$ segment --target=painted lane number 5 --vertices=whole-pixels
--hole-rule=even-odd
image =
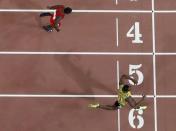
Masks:
[[[142,83],[144,79],[144,76],[142,72],[139,70],[142,66],[142,64],[134,65],[130,64],[129,67],[129,74],[133,79],[132,75],[135,75],[133,74],[137,75],[138,81],[137,85],[143,84]],[[135,85],[134,84],[130,79],[129,82],[131,85]]]
[[[126,35],[128,38],[134,38],[132,41],[132,43],[137,44],[143,43],[143,40],[140,38],[142,38],[142,34],[140,32],[140,23],[139,22],[135,22],[134,26],[133,24],[132,26],[129,30]]]

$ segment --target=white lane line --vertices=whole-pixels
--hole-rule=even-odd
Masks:
[[[117,17],[116,19],[116,45],[118,48],[119,44],[119,22]]]
[[[78,13],[152,13],[152,11],[150,10],[73,10],[73,12]],[[39,9],[0,9],[0,12],[32,12],[30,13],[35,12],[55,12],[55,10],[47,10],[43,9],[45,10]]]
[[[155,13],[176,13],[176,10],[155,10]]]
[[[120,117],[121,113],[120,115],[120,109],[118,109],[118,131],[121,131],[121,121]]]
[[[93,98],[91,97],[98,98],[116,98],[119,96],[117,95],[73,95],[69,94],[65,95],[61,95],[47,94],[0,94],[0,97],[5,97],[9,98],[7,97],[22,98],[51,98],[49,97],[54,98]],[[176,98],[176,95],[157,95],[156,98],[170,98],[168,99]],[[141,95],[132,95],[132,97],[136,98],[140,98],[143,96]],[[154,95],[148,95],[145,97],[150,98],[154,98]]]
[[[119,61],[117,61],[117,91],[119,88],[119,76],[120,78],[119,73]]]
[[[56,97],[60,98],[64,98],[62,97],[68,98],[66,97],[71,98],[69,97],[74,98],[93,98],[91,97],[100,98],[117,98],[117,95],[69,95],[71,94],[65,95],[56,95],[52,94],[54,95],[50,94],[51,95],[45,94],[0,94],[0,97],[15,97],[19,98],[17,97],[23,97],[21,98],[26,97],[32,98],[32,97],[36,98],[34,97],[38,98],[36,97],[42,98],[46,98],[44,97],[49,98],[49,97],[54,98],[58,98]],[[133,95],[133,97],[137,97],[137,98],[142,96],[140,95],[135,95],[137,96]]]
[[[132,53],[128,52],[31,52],[33,51],[29,52],[23,52],[15,51],[17,52],[4,51],[0,51],[0,56],[1,54],[4,55],[151,55],[154,53],[150,53],[136,52],[130,52]]]
[[[150,10],[73,10],[73,12],[78,13],[152,13],[152,11]],[[43,12],[55,12],[55,10],[41,9],[0,9],[0,12],[20,12],[18,13],[23,12],[24,14],[24,12],[28,13]],[[155,10],[155,13],[176,13],[176,10]],[[118,4],[118,1],[117,2]]]
[[[154,88],[153,87],[154,96],[154,121],[155,131],[157,131],[157,99],[156,95],[157,97],[156,84],[156,49],[155,45],[156,46],[155,31],[155,26],[156,28],[155,23],[155,5],[154,0],[152,0],[152,30],[153,44],[153,54],[154,52],[153,57],[153,78],[154,84],[153,82],[154,86],[153,84]]]
[[[11,12],[24,13],[30,13],[43,12],[55,12],[55,10],[43,9],[0,9],[0,12]]]
[[[156,57],[154,54],[153,59],[153,70],[154,68],[153,72],[154,84],[154,117],[155,127],[155,131],[157,131],[157,101],[156,97],[157,99],[156,85]]]
[[[157,95],[156,98],[176,98],[176,95]]]
[[[17,51],[13,52],[15,51],[0,51],[0,55],[146,55],[151,56],[155,53],[151,52],[145,52],[147,53],[141,52],[38,52],[28,51],[30,52]],[[154,54],[158,56],[163,55],[169,56],[173,55],[176,55],[176,52],[170,52],[172,53],[166,52],[167,53],[162,52],[164,53],[156,53]]]
[[[118,5],[118,0],[116,0],[116,5]]]
[[[154,53],[157,55],[167,55],[165,56],[170,55],[176,55],[176,52],[165,52],[161,53],[162,52],[158,53]]]
[[[117,80],[117,92],[119,89],[119,61],[117,61],[117,78],[116,76]],[[121,130],[120,126],[121,128],[120,122],[121,118],[120,120],[120,109],[118,109],[118,131],[119,131]],[[117,97],[117,96],[116,95],[116,97]]]
[[[24,97],[31,98],[51,98],[49,97],[54,98],[93,98],[91,97],[100,98],[113,98],[118,96],[116,95],[69,95],[71,94],[65,95],[61,95],[47,94],[0,94],[0,97],[18,97],[16,98],[20,97],[24,98],[22,97],[26,98]]]

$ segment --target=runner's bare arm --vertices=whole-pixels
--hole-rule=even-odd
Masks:
[[[56,9],[60,7],[61,6],[63,5],[55,5],[53,6],[47,6],[48,9]]]
[[[144,100],[144,98],[147,96],[143,95],[141,99],[141,101],[140,99],[137,103],[132,97],[128,97],[126,100],[128,104],[129,104],[131,108],[138,109],[141,104]]]
[[[119,108],[114,105],[99,105],[98,108],[106,110],[117,110]]]
[[[60,21],[62,18],[57,16],[57,17],[54,24],[54,28],[55,28],[57,32],[60,31],[59,26],[58,25]]]
[[[119,84],[125,84],[125,80],[129,80],[133,81],[134,84],[137,84],[137,79],[136,81],[133,77],[132,79],[129,75],[124,75],[126,74],[122,75],[120,79]]]

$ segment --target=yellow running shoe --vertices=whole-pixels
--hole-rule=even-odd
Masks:
[[[147,109],[147,106],[139,106],[141,107],[138,109],[143,110]]]
[[[93,108],[97,108],[101,105],[97,103],[98,104],[89,104],[88,107]]]

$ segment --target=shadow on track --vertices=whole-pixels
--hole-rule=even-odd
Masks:
[[[62,93],[67,94],[89,94],[94,95],[93,88],[97,88],[97,89],[105,91],[109,94],[113,94],[114,91],[110,89],[106,88],[108,87],[106,86],[92,77],[92,74],[90,70],[86,72],[79,66],[75,65],[71,59],[72,56],[65,55],[60,57],[56,56],[55,55],[55,59],[56,59],[58,63],[64,71],[70,78],[76,82],[83,91],[83,93],[68,92],[70,91],[66,89],[62,91]],[[80,59],[79,56],[76,56],[77,59]]]

